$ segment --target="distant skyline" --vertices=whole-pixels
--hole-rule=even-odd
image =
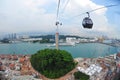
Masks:
[[[100,36],[104,35],[110,37],[116,38],[120,38],[120,24],[119,20],[120,16],[120,9],[119,11],[120,5],[95,11],[95,12],[90,13],[91,19],[93,20],[94,24],[93,29],[84,29],[82,26],[82,22],[83,18],[87,16],[86,14],[78,16],[73,18],[73,16],[75,16],[85,12],[88,11],[98,8],[103,7],[107,5],[115,4],[119,4],[120,3],[119,0],[61,0],[59,17],[60,23],[61,21],[63,25],[59,27],[59,30],[60,34],[72,34],[82,36]],[[21,33],[34,32],[38,33],[38,32],[43,34],[44,33],[52,33],[52,34],[56,32],[56,28],[55,24],[56,20],[56,16],[58,0],[0,0],[0,35],[2,35],[12,33]],[[65,7],[66,3],[68,5]]]

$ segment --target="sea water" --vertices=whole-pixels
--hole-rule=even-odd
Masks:
[[[79,43],[81,44],[77,44],[74,46],[59,46],[59,49],[68,51],[74,58],[78,57],[82,57],[86,58],[90,57],[91,58],[98,57],[102,57],[107,56],[111,54],[114,54],[118,52],[118,47],[115,47],[103,44],[97,43]],[[49,44],[34,43],[13,43],[11,44],[0,44],[0,54],[33,54],[37,52],[39,50],[45,49],[46,48],[50,48],[55,49],[55,47],[50,47],[46,46]]]

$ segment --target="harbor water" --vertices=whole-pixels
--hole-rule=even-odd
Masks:
[[[60,46],[59,49],[64,50],[66,50],[71,53],[71,54],[74,58],[79,57],[89,58],[100,57],[108,56],[108,55],[117,53],[119,48],[117,47],[115,47],[103,44],[97,43],[79,43],[81,44],[77,44],[74,46]],[[37,52],[39,50],[45,49],[46,48],[50,48],[55,49],[55,48],[54,46],[50,47],[49,45],[49,47],[47,46],[48,44],[32,43],[14,43],[10,44],[0,44],[0,54],[33,54]]]

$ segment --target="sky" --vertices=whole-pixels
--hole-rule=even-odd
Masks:
[[[114,38],[119,38],[120,40],[120,23],[118,19],[120,18],[120,9],[119,11],[120,5],[119,5],[120,1],[118,0],[60,0],[59,14],[58,19],[62,24],[62,25],[58,27],[59,29],[59,33],[62,34],[67,34],[83,36],[90,36],[95,37],[106,36]],[[0,35],[2,35],[14,33],[28,33],[55,34],[56,30],[55,21],[56,23],[56,16],[57,12],[58,0],[0,0]],[[117,4],[118,6],[117,6],[101,9],[98,10],[90,13],[90,16],[93,21],[94,24],[92,29],[86,29],[82,27],[82,22],[83,18],[87,16],[86,14],[81,14],[92,10],[93,10],[97,8],[103,7],[107,5],[111,5],[113,4]]]

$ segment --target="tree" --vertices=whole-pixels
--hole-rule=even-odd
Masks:
[[[31,56],[30,60],[33,67],[33,68],[45,76],[49,78],[58,78],[64,75],[70,71],[74,68],[75,68],[75,64],[73,59],[71,55],[71,54],[64,50],[50,49],[43,49],[45,50],[41,50]]]
[[[90,76],[78,71],[79,72],[75,72],[75,74],[74,72],[75,80],[89,80]]]

